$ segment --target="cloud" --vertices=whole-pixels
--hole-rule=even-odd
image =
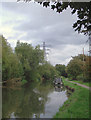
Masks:
[[[77,56],[79,54],[83,54],[83,45],[72,45],[68,44],[70,45],[66,44],[68,45],[66,45],[61,46],[60,44],[60,49],[58,48],[54,49],[56,48],[51,49],[51,52],[49,54],[49,62],[50,60],[53,65],[58,64],[63,64],[67,65],[70,60],[72,59],[72,56]],[[88,45],[86,45],[85,47],[85,53],[86,55],[88,51],[86,51],[88,49]]]
[[[0,26],[1,29],[3,34],[6,38],[11,43],[12,47],[15,47],[16,43],[17,40],[21,40],[22,42],[26,42],[30,43],[34,46],[38,44],[43,45],[41,44],[45,41],[46,42],[46,46],[50,46],[51,53],[48,58],[49,58],[51,63],[54,65],[58,63],[67,64],[69,60],[70,60],[72,55],[76,55],[79,54],[80,50],[82,49],[82,45],[85,43],[88,38],[85,36],[74,31],[74,30],[72,27],[73,23],[77,20],[76,13],[75,15],[71,15],[70,8],[59,14],[49,8],[45,8],[40,5],[41,4],[35,3],[16,3],[10,2],[4,3],[3,1],[2,6],[3,9],[1,19],[2,19],[2,23]]]

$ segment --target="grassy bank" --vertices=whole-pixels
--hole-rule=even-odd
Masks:
[[[90,86],[91,88],[91,81],[90,83],[86,82],[79,81],[75,80],[72,81],[75,82],[88,86]]]
[[[75,90],[64,104],[61,108],[60,106],[59,112],[55,114],[57,115],[54,116],[54,118],[89,118],[89,90],[85,88],[83,88],[79,86],[75,85],[77,84],[70,83],[67,81],[63,80],[64,84],[65,85],[69,86],[75,89]]]

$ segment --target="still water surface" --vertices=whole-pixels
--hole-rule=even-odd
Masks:
[[[3,89],[3,95],[2,93],[3,101],[3,106],[2,110],[3,118],[51,118],[57,113],[59,109],[67,99],[66,90],[62,90],[59,88],[55,87],[51,85],[31,85],[30,87],[28,86],[18,89],[4,88]]]

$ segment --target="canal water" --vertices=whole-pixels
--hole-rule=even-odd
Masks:
[[[30,86],[26,86],[19,89],[3,88],[2,97],[3,101],[2,99],[3,106],[2,104],[2,114],[3,118],[51,118],[58,112],[60,107],[64,104],[64,102],[68,99],[66,94],[66,90],[56,86],[57,87],[55,87],[51,85],[33,85],[33,84]]]

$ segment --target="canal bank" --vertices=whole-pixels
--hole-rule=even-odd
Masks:
[[[89,94],[90,96],[90,91],[88,89],[84,88],[81,87],[76,84],[71,83],[65,80],[62,81],[64,81],[64,85],[66,86],[70,86],[68,87],[74,88],[74,92],[72,92],[70,96],[67,101],[66,101],[62,107],[60,107],[59,112],[58,111],[54,117],[55,118],[89,118],[90,116],[90,102],[89,98],[90,100]]]

